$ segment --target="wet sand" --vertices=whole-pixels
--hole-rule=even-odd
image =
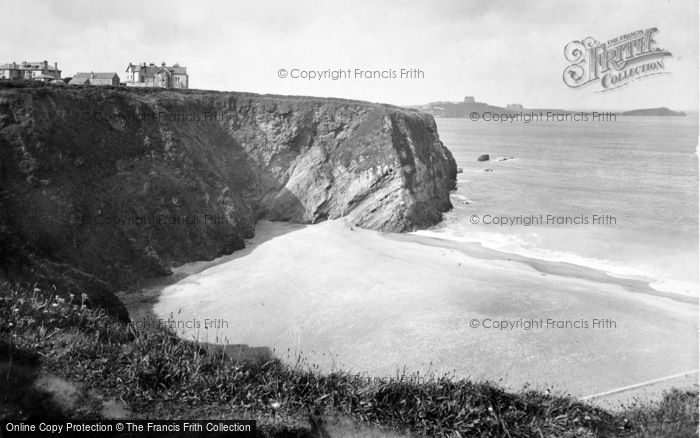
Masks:
[[[562,263],[546,262],[486,249],[475,243],[457,243],[423,236],[386,234],[349,227],[339,220],[309,226],[281,223],[260,222],[253,240],[246,249],[218,260],[185,265],[175,271],[182,278],[150,297],[157,300],[152,311],[161,318],[174,318],[181,336],[207,342],[269,346],[280,358],[294,363],[299,354],[324,371],[339,369],[375,376],[392,376],[401,370],[494,380],[516,389],[526,384],[551,387],[581,397],[698,368],[697,303],[680,296],[663,296],[642,282],[616,278],[595,270]],[[499,321],[506,321],[506,329],[495,328]]]

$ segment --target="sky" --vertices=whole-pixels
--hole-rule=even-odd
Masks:
[[[494,105],[520,103],[531,108],[604,109],[616,110],[664,106],[678,110],[698,110],[698,0],[586,0],[498,1],[445,0],[430,2],[423,0],[267,0],[245,1],[232,0],[108,1],[83,0],[41,1],[31,0],[0,0],[0,27],[3,37],[0,47],[0,63],[45,60],[57,62],[65,77],[81,71],[117,72],[123,81],[128,63],[179,64],[187,67],[191,88],[348,98],[411,106],[436,101],[460,101],[467,95]],[[612,92],[595,94],[595,87],[567,88],[561,77],[568,64],[563,51],[568,42],[589,37],[604,41],[632,31],[654,27],[659,28],[655,38],[658,45],[673,54],[665,59],[667,74],[648,78]],[[394,70],[398,76],[402,68],[421,70],[422,78],[353,78],[314,80],[289,77],[305,71],[340,70]],[[287,77],[280,77],[280,69],[287,70]]]

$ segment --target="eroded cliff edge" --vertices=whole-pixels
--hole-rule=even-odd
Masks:
[[[440,141],[433,117],[419,112],[386,105],[334,99],[256,95],[244,93],[30,85],[0,84],[0,275],[37,282],[65,293],[87,293],[94,304],[101,305],[124,317],[127,313],[111,292],[141,279],[170,273],[169,266],[196,260],[210,259],[243,247],[245,238],[251,238],[258,218],[308,223],[344,217],[361,227],[387,231],[405,231],[429,226],[441,220],[441,213],[451,208],[449,192],[455,186],[456,162]]]

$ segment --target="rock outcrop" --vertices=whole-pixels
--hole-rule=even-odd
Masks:
[[[216,92],[28,85],[0,84],[0,275],[26,277],[60,289],[88,293],[92,301],[125,315],[111,292],[145,278],[168,274],[170,266],[195,260],[210,259],[244,247],[244,239],[253,236],[255,222],[260,218],[307,223],[345,217],[360,227],[389,231],[407,231],[435,224],[450,207],[449,194],[456,180],[456,165],[449,151],[441,144],[433,118],[420,112],[384,105],[345,100]]]

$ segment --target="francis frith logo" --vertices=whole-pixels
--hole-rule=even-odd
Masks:
[[[596,92],[605,92],[615,90],[628,85],[637,80],[651,76],[667,73],[664,58],[672,54],[668,51],[659,47],[654,38],[658,28],[648,28],[621,35],[604,42],[600,42],[591,37],[580,40],[572,41],[565,46],[564,53],[566,60],[572,63],[564,70],[563,77],[564,82],[568,87],[577,88],[598,83],[601,89]]]

